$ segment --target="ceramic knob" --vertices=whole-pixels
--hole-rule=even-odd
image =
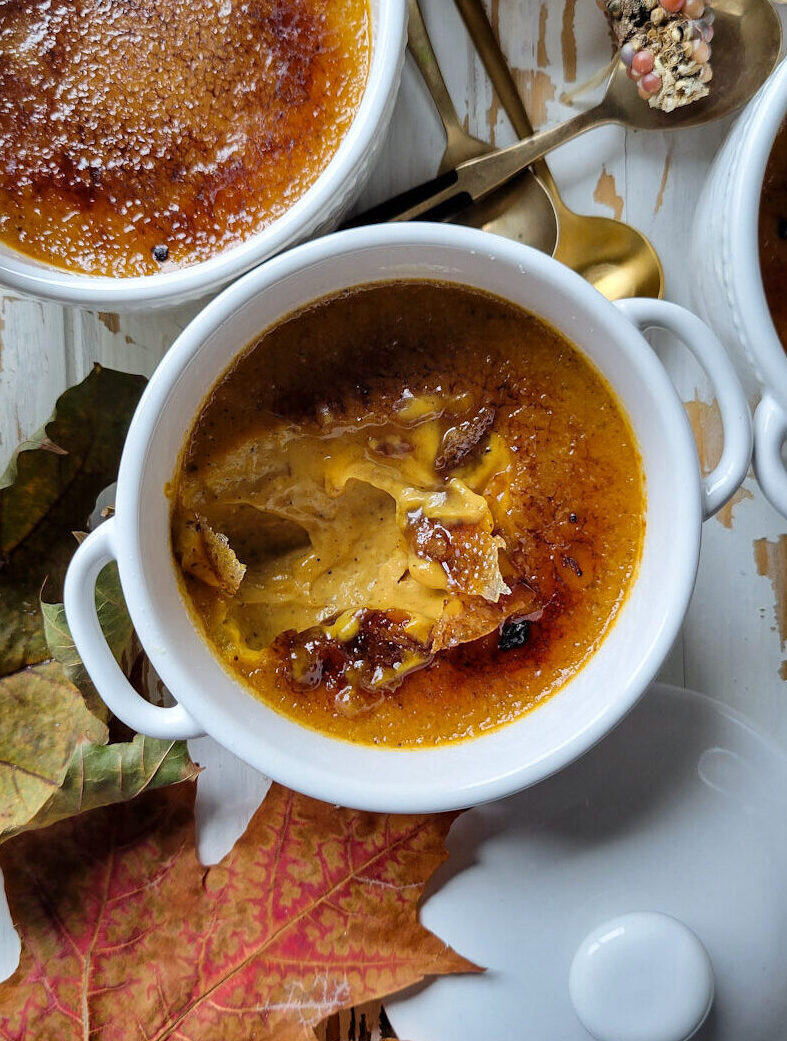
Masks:
[[[650,912],[635,912],[612,919],[595,928],[580,945],[572,963],[569,980],[570,997],[577,1015],[584,1026],[597,1041],[685,1041],[694,1035],[706,1018],[713,1000],[714,984],[712,968],[708,954],[697,936],[684,924],[669,915]]]

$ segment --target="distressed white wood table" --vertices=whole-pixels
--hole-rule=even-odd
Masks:
[[[683,630],[661,675],[668,682],[705,691],[736,708],[787,748],[787,523],[769,507],[750,474],[733,505],[705,524],[698,583]],[[629,132],[613,127],[596,130],[553,153],[549,160],[567,203],[577,211],[622,217],[650,236],[665,265],[667,298],[690,306],[691,271],[685,264],[694,207],[709,165],[730,125],[728,121],[675,135]],[[165,351],[200,305],[131,316],[85,312],[0,294],[0,471],[15,448],[47,418],[59,393],[85,376],[94,362],[150,376]],[[609,60],[609,49],[603,18],[590,0],[492,0],[491,13],[536,126],[557,122],[571,113],[564,96]],[[424,88],[408,58],[391,132],[362,203],[366,206],[433,174],[444,146],[438,123]],[[199,780],[198,819],[201,857],[208,862],[218,861],[242,830],[265,791],[266,781],[205,738],[192,743],[192,756],[207,767]],[[514,138],[450,0],[424,0],[425,14],[450,91],[471,132],[506,145]],[[657,345],[688,407],[705,465],[713,465],[719,450],[719,431],[706,380],[682,348],[664,339]],[[4,905],[0,904],[0,979],[14,970],[19,946]],[[589,104],[596,94],[577,97],[575,107]]]

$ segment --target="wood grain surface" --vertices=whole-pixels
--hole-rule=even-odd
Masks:
[[[705,525],[697,587],[681,634],[662,672],[663,680],[704,691],[730,704],[787,747],[787,523],[770,508],[750,475],[734,503]],[[665,265],[668,299],[690,306],[692,274],[686,258],[695,204],[712,158],[729,128],[729,120],[705,128],[674,134],[627,132],[615,127],[599,128],[551,155],[552,170],[568,204],[579,211],[624,218],[651,237]],[[87,374],[92,362],[148,375],[199,305],[130,316],[80,311],[7,295],[0,297],[0,469],[17,446],[48,417],[57,394]],[[535,125],[551,125],[592,101],[599,91],[579,94],[571,108],[567,95],[610,60],[604,21],[592,0],[493,0],[490,10]],[[393,124],[377,168],[359,204],[368,205],[435,173],[444,143],[426,92],[408,58]],[[201,857],[210,863],[219,859],[241,831],[265,791],[266,781],[206,738],[193,742],[193,757],[207,767],[200,779],[198,818]],[[422,0],[426,16],[454,103],[472,133],[505,145],[514,136],[472,50],[451,0]],[[681,346],[660,335],[654,342],[687,405],[704,465],[712,465],[719,452],[719,425],[706,380]],[[377,1010],[367,1010],[330,1026],[325,1038],[367,1037],[377,1025]],[[0,908],[0,977],[13,970],[19,949],[4,908]]]

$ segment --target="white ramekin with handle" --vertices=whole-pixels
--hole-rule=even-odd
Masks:
[[[19,292],[64,304],[103,311],[129,311],[176,305],[214,292],[266,259],[291,246],[336,226],[360,194],[379,154],[392,115],[404,60],[407,18],[406,0],[370,0],[372,43],[368,78],[359,108],[334,157],[312,186],[282,215],[240,245],[227,249],[204,261],[171,272],[135,277],[102,277],[75,273],[32,259],[0,242],[0,285]]]
[[[766,167],[777,133],[787,114],[787,62],[785,58],[741,114],[713,164],[697,208],[692,241],[693,294],[697,310],[729,349],[748,393],[762,396],[754,417],[754,468],[758,480],[769,501],[787,517],[787,470],[781,451],[787,437],[787,352],[780,341],[765,298],[760,267],[758,223],[761,191]]]
[[[640,298],[613,305],[567,267],[523,245],[469,228],[432,223],[357,228],[306,244],[254,270],[211,302],[182,333],[151,379],[132,422],[120,466],[115,516],[98,527],[77,550],[65,582],[65,609],[74,640],[93,681],[112,711],[132,728],[160,737],[189,737],[206,732],[245,761],[287,786],[325,800],[359,808],[397,812],[438,811],[493,799],[530,785],[569,763],[609,731],[635,703],[657,672],[680,628],[694,584],[703,522],[739,487],[751,459],[751,422],[745,398],[725,350],[700,320],[674,304]],[[436,278],[493,292],[540,315],[576,343],[606,377],[630,418],[641,452],[647,485],[647,511],[643,558],[626,603],[596,654],[558,693],[521,719],[478,738],[437,748],[402,750],[355,745],[317,733],[281,716],[253,696],[219,661],[191,618],[180,589],[170,545],[170,502],[164,490],[176,470],[178,453],[205,396],[238,352],[278,319],[313,300],[347,287],[400,278]],[[724,424],[724,450],[718,467],[703,479],[689,422],[668,376],[641,332],[652,325],[670,329],[689,347],[712,380]],[[95,609],[94,585],[102,566],[117,559],[122,587],[137,633],[154,666],[177,702],[174,707],[152,706],[139,697],[121,673],[101,633]]]

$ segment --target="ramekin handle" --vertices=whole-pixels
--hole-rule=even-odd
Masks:
[[[113,543],[114,519],[109,519],[92,532],[78,548],[68,568],[64,586],[64,605],[67,622],[76,647],[88,673],[102,698],[116,716],[133,729],[152,737],[168,739],[182,739],[200,736],[205,732],[180,705],[165,707],[153,705],[140,696],[126,678],[114,657],[101,630],[95,603],[95,588],[97,579],[104,566],[116,559]]]
[[[751,415],[746,398],[732,363],[720,341],[702,320],[679,305],[661,300],[638,298],[618,301],[615,305],[642,331],[654,327],[663,328],[675,334],[691,352],[709,377],[721,415],[723,434],[723,449],[721,459],[712,472],[702,479],[703,491],[703,511],[706,519],[719,510],[742,484],[752,459],[753,438]]]
[[[757,479],[765,495],[774,507],[787,517],[787,473],[782,456],[782,447],[787,437],[787,413],[770,395],[765,394],[759,404],[754,415],[754,468]]]

